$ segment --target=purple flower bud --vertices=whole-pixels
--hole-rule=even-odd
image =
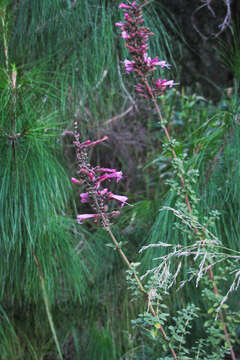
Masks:
[[[102,189],[104,190],[98,191],[98,195],[102,195],[102,196],[107,194],[108,193],[108,189],[106,188]]]
[[[88,193],[82,193],[80,194],[81,200],[82,203],[87,203],[88,201]]]
[[[77,179],[73,177],[71,179],[72,182],[78,184],[82,184],[82,182]]]
[[[130,21],[131,19],[128,13],[126,12],[124,12],[124,16],[125,20]]]
[[[126,31],[122,31],[122,38],[126,39],[130,39],[131,37]]]

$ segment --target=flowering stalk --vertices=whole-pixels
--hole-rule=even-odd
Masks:
[[[127,3],[120,3],[119,8],[123,10],[125,21],[115,23],[115,26],[120,27],[122,37],[125,41],[125,46],[128,50],[132,60],[127,59],[123,61],[125,70],[127,74],[132,73],[137,81],[135,89],[138,94],[152,101],[159,118],[161,125],[170,147],[173,159],[176,160],[177,156],[174,147],[174,142],[173,142],[163,119],[160,108],[156,99],[163,94],[167,87],[171,88],[172,86],[176,85],[173,80],[169,80],[161,78],[155,79],[152,76],[157,67],[164,68],[168,68],[171,66],[165,62],[167,61],[159,61],[158,57],[151,59],[148,55],[149,46],[148,45],[149,37],[154,35],[148,27],[144,26],[144,21],[142,11],[142,6],[144,3],[139,4],[135,1],[131,2],[127,0]],[[186,189],[184,177],[179,169],[178,174],[188,212],[192,215],[192,209]],[[223,313],[219,312],[220,319],[223,325],[224,334],[230,350],[232,360],[236,360],[236,357],[232,347],[229,335],[227,331]],[[218,288],[214,282],[214,275],[211,267],[209,267],[207,274],[213,285],[213,288],[215,295],[219,294]],[[197,228],[194,228],[195,234],[201,237],[202,235]]]
[[[83,203],[89,203],[95,213],[91,214],[81,214],[77,215],[78,224],[82,224],[83,221],[91,219],[95,222],[101,221],[103,226],[108,233],[115,247],[130,271],[132,271],[134,268],[128,259],[114,235],[111,230],[110,219],[111,217],[119,215],[120,211],[115,211],[107,212],[106,207],[109,200],[114,199],[120,202],[122,207],[127,202],[127,197],[122,195],[116,195],[111,192],[107,188],[101,189],[101,183],[115,178],[118,183],[122,178],[122,172],[115,169],[103,168],[98,166],[94,167],[91,166],[88,161],[88,149],[103,141],[107,140],[106,136],[96,141],[92,142],[88,140],[82,143],[79,142],[80,136],[77,127],[77,123],[75,123],[75,128],[74,135],[75,139],[74,144],[76,148],[76,152],[78,164],[78,175],[79,179],[73,177],[71,181],[75,184],[84,185],[87,191],[80,194],[82,204]],[[167,336],[161,324],[159,323],[157,314],[149,300],[149,296],[137,274],[136,274],[134,270],[133,275],[140,290],[143,294],[148,305],[149,309],[156,320],[156,322],[164,340],[168,345],[173,356],[174,360],[178,360],[175,351],[171,347],[168,341]]]

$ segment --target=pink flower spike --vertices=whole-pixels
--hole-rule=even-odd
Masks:
[[[71,180],[73,183],[78,184],[82,184],[82,182],[77,179],[73,177],[72,176]]]
[[[126,8],[127,9],[132,7],[128,5],[123,3],[120,3],[119,8],[121,9]]]
[[[87,220],[93,218],[97,218],[101,217],[101,214],[83,214],[81,215],[77,215],[77,220],[79,224],[83,224],[82,223],[83,220]]]
[[[81,200],[82,203],[87,203],[88,201],[88,193],[82,193],[80,194]]]

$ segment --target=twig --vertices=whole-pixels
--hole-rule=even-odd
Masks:
[[[129,99],[130,101],[136,109],[138,112],[138,107],[136,103],[131,95],[126,88],[123,81],[120,67],[119,63],[119,59],[117,59],[118,61],[117,65],[118,69],[119,76],[121,85],[123,90]]]
[[[193,11],[191,18],[192,24],[195,30],[204,40],[208,40],[209,36],[205,36],[199,29],[197,25],[196,26],[195,16],[202,8],[207,7],[213,17],[216,17],[216,15],[214,11],[211,6],[211,4],[212,0],[202,0],[203,4]],[[211,36],[217,37],[228,27],[229,27],[231,20],[231,0],[223,0],[227,8],[227,12],[225,17],[223,23],[218,26],[220,29],[220,31],[216,33],[211,34]]]
[[[44,302],[48,319],[51,330],[56,346],[59,356],[60,360],[63,360],[63,358],[61,350],[57,336],[54,324],[51,313],[50,309],[49,302],[45,285],[45,283],[42,271],[37,257],[34,251],[33,250],[33,255],[38,271],[40,281],[42,289]]]
[[[128,114],[132,109],[133,111],[133,106],[134,105],[130,106],[127,110],[122,113],[117,115],[110,119],[105,122],[105,125],[107,125],[113,122],[114,122],[119,119],[123,117]]]

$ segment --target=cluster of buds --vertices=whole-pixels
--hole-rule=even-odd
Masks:
[[[93,142],[88,140],[80,144],[80,136],[77,129],[77,123],[75,123],[75,128],[74,135],[75,139],[74,144],[76,148],[78,167],[78,178],[72,178],[72,182],[80,185],[84,185],[86,192],[80,194],[81,202],[89,204],[95,213],[91,214],[78,214],[77,219],[80,224],[85,220],[91,219],[95,222],[104,218],[106,223],[109,224],[109,218],[120,214],[120,211],[115,211],[107,212],[107,202],[112,199],[119,201],[122,207],[126,202],[128,198],[125,196],[114,194],[106,188],[102,188],[102,183],[110,180],[115,179],[117,183],[123,178],[122,171],[117,171],[116,169],[102,168],[99,166],[93,167],[88,161],[88,150],[98,144],[108,139],[107,136]]]
[[[144,21],[142,11],[142,5],[137,3],[136,1],[131,2],[127,0],[127,4],[121,3],[118,7],[124,11],[124,17],[125,21],[115,23],[115,25],[120,27],[122,36],[126,43],[125,44],[131,54],[132,60],[124,59],[124,65],[126,73],[129,74],[132,72],[140,79],[140,81],[135,88],[140,95],[147,98],[152,97],[157,97],[163,94],[166,87],[171,87],[175,84],[173,80],[169,80],[158,78],[157,80],[151,79],[151,86],[146,86],[146,78],[150,76],[157,68],[158,65],[162,68],[168,68],[171,66],[165,62],[167,61],[159,61],[158,57],[151,59],[148,55],[148,46],[149,36],[155,35],[149,29],[143,25]]]

